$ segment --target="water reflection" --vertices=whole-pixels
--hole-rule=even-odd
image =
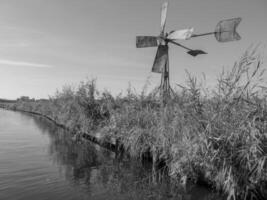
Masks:
[[[80,141],[74,140],[71,134],[66,132],[62,129],[57,127],[51,122],[39,117],[33,117],[34,120],[39,129],[41,129],[43,133],[48,134],[50,139],[49,150],[48,152],[53,163],[54,163],[58,166],[60,173],[64,175],[65,179],[75,186],[82,188],[85,193],[93,199],[168,199],[191,200],[207,200],[218,199],[218,196],[209,192],[203,188],[196,187],[186,192],[181,186],[175,184],[167,177],[163,178],[161,182],[157,184],[153,181],[153,179],[150,166],[142,166],[137,162],[129,160],[120,160],[115,159],[115,155],[111,152],[85,141]]]

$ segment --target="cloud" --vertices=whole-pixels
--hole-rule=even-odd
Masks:
[[[51,65],[36,63],[29,62],[19,61],[8,60],[4,59],[0,59],[0,64],[5,65],[17,66],[26,67],[44,68],[49,68],[53,67]]]

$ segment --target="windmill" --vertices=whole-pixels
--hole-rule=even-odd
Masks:
[[[136,36],[136,48],[153,47],[158,47],[157,50],[152,69],[152,72],[161,73],[161,83],[159,88],[164,99],[170,95],[170,91],[172,91],[169,80],[169,65],[168,44],[171,43],[180,47],[186,50],[188,54],[194,57],[203,54],[208,54],[202,50],[196,49],[192,49],[185,46],[177,42],[177,40],[187,40],[196,37],[204,36],[209,35],[214,35],[218,42],[226,42],[233,41],[241,39],[240,35],[235,31],[237,27],[241,21],[241,18],[236,18],[224,20],[220,21],[216,26],[215,31],[199,34],[194,34],[194,28],[189,28],[187,29],[170,31],[169,33],[165,32],[165,28],[167,13],[168,2],[162,3],[161,14],[160,34],[157,36]]]

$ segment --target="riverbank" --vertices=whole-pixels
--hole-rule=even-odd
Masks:
[[[63,128],[64,130],[72,132],[75,136],[78,136],[90,141],[96,144],[113,152],[118,153],[117,150],[118,152],[116,145],[111,142],[106,141],[93,135],[88,134],[90,133],[78,132],[80,133],[75,132],[69,127],[68,127],[63,124],[61,124],[57,121],[46,115],[41,113],[28,110],[23,110],[16,108],[16,106],[9,104],[8,105],[4,104],[0,104],[0,108],[13,111],[20,112],[33,115],[42,117],[52,122],[57,126]]]
[[[224,200],[204,187],[194,187],[189,190],[185,191],[180,187],[171,184],[167,175],[160,183],[156,184],[153,182],[150,165],[146,166],[133,159],[116,159],[114,153],[111,152],[85,140],[75,141],[70,132],[64,130],[45,118],[25,113],[9,111],[0,109],[0,161],[1,165],[0,170],[0,200],[12,200],[16,199],[25,200],[33,199],[44,200],[50,199],[63,200],[71,200],[75,199],[84,200],[88,199],[93,200],[105,199],[114,200],[144,200],[151,199],[155,200],[192,199],[204,200],[209,199]]]
[[[109,142],[116,141],[121,145],[120,151],[124,151],[131,156],[139,159],[152,158],[158,169],[163,164],[168,167],[168,174],[179,182],[205,183],[212,186],[215,190],[227,194],[229,198],[244,199],[265,199],[267,184],[267,166],[266,162],[267,154],[267,114],[266,89],[261,87],[263,74],[261,61],[257,60],[254,52],[247,52],[234,66],[230,72],[222,73],[219,77],[216,89],[208,90],[198,83],[195,78],[189,75],[187,85],[182,87],[181,91],[177,91],[172,99],[168,100],[165,106],[162,106],[160,98],[153,93],[137,95],[129,89],[127,95],[114,97],[108,92],[98,92],[94,81],[82,82],[77,89],[65,87],[48,100],[34,101],[18,101],[9,105],[8,109],[21,110],[39,113],[46,116],[67,127],[73,132],[78,134],[85,133],[97,133],[101,140]]]

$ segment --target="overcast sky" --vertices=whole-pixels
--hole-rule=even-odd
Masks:
[[[151,74],[151,69],[157,48],[135,49],[135,35],[158,35],[160,28],[160,8],[164,0],[0,0],[0,98],[16,98],[22,95],[26,95],[37,98],[46,98],[64,85],[69,84],[77,85],[81,81],[90,78],[97,78],[98,89],[106,89],[116,94],[127,89],[129,82],[139,92],[149,78],[152,87],[160,83],[160,74]],[[267,43],[267,0],[169,0],[166,30],[181,29],[189,27],[194,27],[196,34],[208,31],[213,31],[218,21],[229,18],[242,17],[238,31],[243,39],[237,42],[218,43],[213,36],[198,38],[180,42],[190,47],[208,52],[208,54],[193,58],[178,47],[170,46],[170,60],[171,84],[184,83],[185,69],[199,77],[205,72],[208,84],[213,84],[223,67],[230,68],[234,63],[251,44],[263,44],[263,50]]]

